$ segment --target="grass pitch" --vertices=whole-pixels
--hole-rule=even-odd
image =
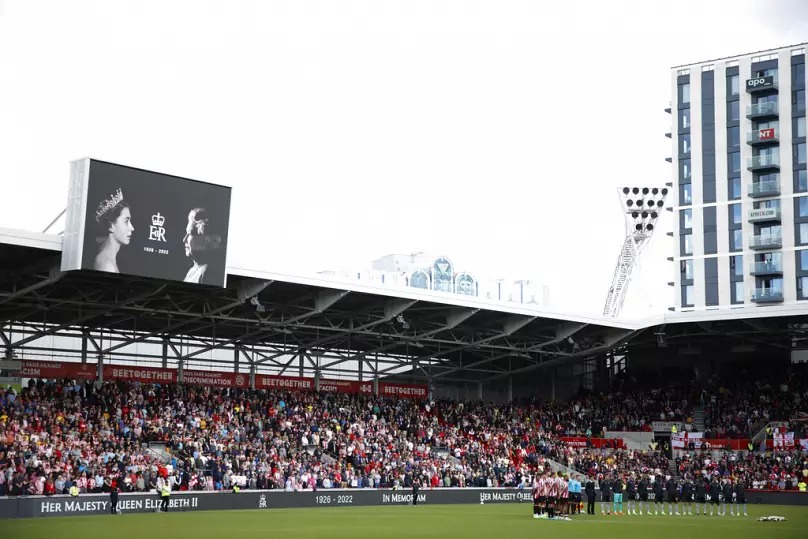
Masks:
[[[146,537],[164,537],[174,539],[226,538],[241,539],[325,539],[348,538],[352,539],[405,538],[448,538],[523,539],[547,535],[567,539],[622,539],[634,537],[683,539],[705,537],[710,539],[754,537],[798,539],[808,537],[808,507],[749,505],[750,517],[642,516],[575,516],[573,522],[533,520],[530,504],[488,504],[475,506],[443,505],[285,509],[213,512],[180,512],[164,514],[148,513],[79,517],[45,518],[0,521],[0,538],[5,539],[142,539]],[[765,515],[785,516],[787,521],[782,523],[758,522],[757,517]]]

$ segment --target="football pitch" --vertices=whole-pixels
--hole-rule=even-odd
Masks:
[[[749,517],[643,516],[575,516],[572,521],[533,520],[529,504],[488,504],[475,506],[441,505],[331,508],[193,512],[159,514],[151,513],[13,520],[0,521],[0,536],[4,539],[70,539],[140,539],[144,537],[261,539],[286,538],[302,539],[351,538],[460,538],[521,539],[539,536],[574,538],[623,539],[630,537],[685,539],[699,537],[712,539],[754,537],[779,538],[803,538],[808,536],[808,507],[749,505]],[[758,516],[783,515],[787,522],[757,522]]]

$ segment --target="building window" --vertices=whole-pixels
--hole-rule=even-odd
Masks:
[[[808,191],[808,171],[802,170],[795,171],[795,190],[801,192]]]
[[[691,163],[690,159],[679,159],[680,177],[680,181],[690,183],[691,175],[692,172],[691,167]]]
[[[744,281],[737,281],[733,283],[733,293],[734,297],[733,299],[733,303],[743,303],[745,299],[744,294]]]
[[[808,270],[808,250],[802,250],[798,252],[798,270]]]
[[[692,307],[694,304],[694,285],[686,285],[682,287],[684,291],[683,306]]]
[[[728,192],[729,198],[734,200],[741,198],[741,182],[740,178],[729,178],[729,187]]]
[[[730,174],[739,173],[741,169],[740,162],[741,164],[740,152],[732,152],[728,154],[728,170]]]
[[[795,164],[806,164],[806,143],[800,143],[795,145]]]
[[[688,183],[689,184],[681,184],[681,194],[680,205],[688,205],[692,204],[692,185]]]
[[[732,101],[728,102],[728,121],[740,121],[740,102],[736,100],[737,101]]]
[[[691,150],[690,139],[690,134],[684,134],[679,136],[680,143],[679,146],[679,150],[680,154],[689,154]]]
[[[727,128],[727,143],[728,147],[736,147],[740,146],[740,128],[737,126]],[[738,161],[740,164],[740,157],[738,157]]]
[[[798,138],[802,137],[806,137],[806,117],[799,117],[795,118],[794,133],[794,137]]]
[[[682,256],[693,255],[692,234],[687,233],[682,236],[683,240],[682,249],[683,249]]]
[[[736,255],[734,256],[730,256],[730,271],[732,276],[743,276],[743,255]]]
[[[808,277],[805,276],[797,278],[797,287],[798,291],[799,299],[808,299]]]
[[[681,260],[681,267],[682,279],[687,280],[692,280],[694,273],[694,261],[691,259],[687,260]]]
[[[795,112],[804,112],[806,108],[806,97],[805,90],[796,90],[792,92],[792,104]]]
[[[800,223],[798,230],[798,236],[797,240],[799,244],[804,245],[808,244],[808,223]]]
[[[780,209],[780,199],[772,199],[756,202],[754,202],[753,207],[755,209]]]
[[[733,96],[739,95],[739,75],[732,75],[727,78],[728,95]]]
[[[686,83],[679,85],[679,103],[685,104],[690,103],[690,83]]]
[[[805,64],[793,64],[792,67],[792,81],[805,81]],[[795,87],[799,85],[792,82]]]
[[[685,209],[680,211],[681,225],[683,229],[692,229],[692,209]]]
[[[729,205],[729,210],[731,222],[733,224],[741,224],[742,220],[741,203],[736,203],[738,204],[733,204]]]
[[[685,130],[690,129],[690,108],[680,109],[680,119],[679,126],[681,130]]]
[[[743,238],[741,229],[731,230],[730,243],[730,251],[743,251]]]

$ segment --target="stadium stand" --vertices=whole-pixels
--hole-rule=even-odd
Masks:
[[[712,380],[703,388],[640,389],[635,381],[621,380],[615,391],[604,395],[582,395],[566,404],[525,401],[495,407],[481,402],[425,401],[327,393],[240,390],[184,385],[150,385],[122,382],[31,381],[18,396],[12,389],[0,395],[0,495],[64,494],[74,485],[82,492],[103,492],[114,478],[125,491],[146,491],[155,488],[159,477],[170,477],[178,490],[228,490],[234,487],[289,490],[341,488],[409,487],[416,476],[432,487],[497,486],[527,487],[536,471],[567,466],[591,477],[614,473],[666,475],[670,461],[662,452],[573,446],[562,441],[564,435],[600,436],[607,430],[644,430],[654,421],[691,421],[693,407],[707,402],[709,427],[738,436],[748,432],[754,418],[786,418],[808,398],[804,367],[794,368],[776,379],[774,374],[744,382],[744,375]],[[808,472],[808,464],[799,452],[760,453],[691,451],[675,462],[675,471],[684,476],[715,474],[740,478],[748,488],[793,489]]]

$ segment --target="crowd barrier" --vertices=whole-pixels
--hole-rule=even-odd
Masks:
[[[264,510],[288,508],[406,505],[412,504],[413,494],[407,490],[370,490],[330,489],[318,491],[288,492],[275,490],[216,493],[212,492],[179,492],[171,494],[169,511],[243,510]],[[111,514],[110,496],[106,494],[88,494],[74,497],[60,495],[48,497],[38,496],[0,499],[0,519],[69,516]],[[445,504],[529,503],[532,499],[530,490],[510,489],[446,488],[421,490],[418,495],[418,504],[430,505]],[[124,513],[155,512],[160,505],[160,497],[154,493],[119,494],[119,509]],[[752,504],[808,505],[808,494],[793,492],[761,492],[749,491],[746,500]]]

